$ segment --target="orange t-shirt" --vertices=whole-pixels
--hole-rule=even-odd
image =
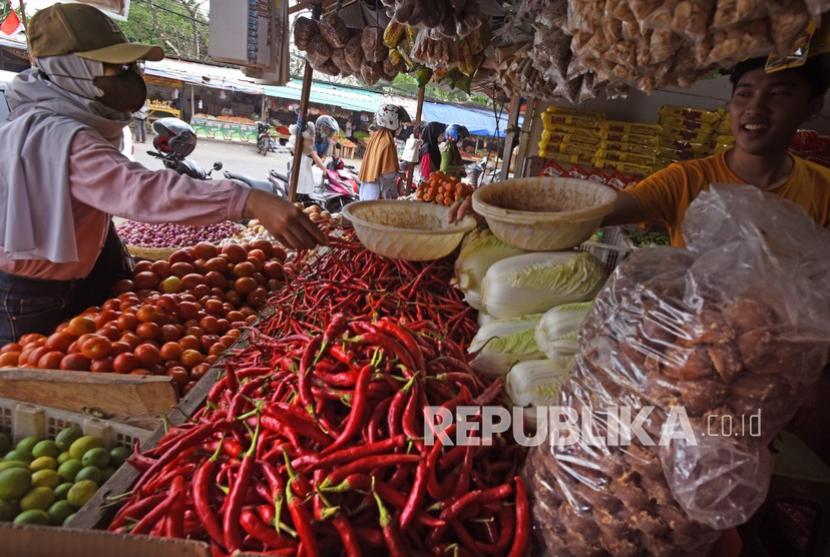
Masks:
[[[742,184],[746,183],[734,174],[727,166],[724,153],[705,158],[674,163],[646,178],[626,191],[634,197],[649,220],[662,221],[669,229],[672,245],[678,247],[686,246],[682,234],[682,226],[688,207],[700,192],[709,190],[709,184]],[[830,169],[792,155],[794,163],[791,175],[782,185],[766,191],[800,205],[821,226],[830,228]]]

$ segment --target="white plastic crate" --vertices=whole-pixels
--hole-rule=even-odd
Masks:
[[[614,226],[601,229],[601,241],[597,241],[595,236],[580,245],[578,249],[582,251],[587,251],[599,259],[609,273],[613,271],[616,267],[633,249],[626,240],[621,227]]]
[[[96,436],[108,449],[119,446],[131,449],[137,440],[144,444],[154,432],[132,426],[83,414],[61,410],[0,397],[0,430],[10,436],[15,444],[24,437],[32,435],[42,439],[48,438],[52,439],[63,429],[73,426],[80,428],[84,434]]]

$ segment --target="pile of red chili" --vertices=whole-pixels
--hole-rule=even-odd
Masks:
[[[211,389],[204,407],[186,424],[171,429],[152,450],[134,454],[129,461],[142,472],[129,499],[112,521],[109,530],[209,541],[216,555],[226,555],[238,549],[272,555],[406,555],[525,555],[529,536],[529,508],[523,481],[515,474],[525,453],[506,436],[497,436],[491,446],[447,446],[424,443],[424,406],[476,406],[494,403],[501,395],[501,383],[484,384],[467,365],[464,348],[476,330],[474,318],[448,283],[452,272],[451,260],[417,265],[384,259],[365,251],[349,235],[332,243],[326,253],[307,258],[283,295],[271,301],[277,311],[252,331],[250,345],[228,359],[225,372]]]

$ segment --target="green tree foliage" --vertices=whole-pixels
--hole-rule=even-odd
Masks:
[[[209,32],[206,15],[200,8],[206,1],[188,0],[131,0],[128,22],[117,22],[131,41],[157,44],[163,47],[168,55],[181,58],[202,61],[207,60]]]
[[[457,103],[469,103],[479,105],[485,107],[492,107],[492,101],[487,96],[480,94],[475,94],[469,95],[463,91],[457,90],[452,90],[447,86],[438,84],[428,83],[425,92],[425,98],[446,102]],[[390,92],[412,97],[417,96],[418,86],[416,79],[412,75],[406,74],[399,74],[389,87],[383,87]]]

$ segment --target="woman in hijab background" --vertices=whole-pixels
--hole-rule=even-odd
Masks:
[[[13,78],[5,93],[11,109],[7,122],[0,126],[0,144],[9,163],[0,168],[0,343],[10,342],[29,332],[50,333],[62,320],[106,298],[125,267],[122,248],[111,224],[112,215],[149,223],[173,222],[200,225],[244,218],[258,218],[278,240],[291,247],[302,248],[325,242],[325,236],[293,205],[261,191],[253,191],[228,180],[199,181],[169,170],[151,171],[120,153],[123,129],[130,122],[131,113],[143,107],[147,93],[140,60],[160,60],[164,55],[160,47],[128,43],[120,29],[104,14],[90,5],[58,3],[39,11],[29,22],[28,41],[34,67]]]
[[[439,122],[430,122],[425,127],[421,136],[422,144],[420,150],[420,173],[422,182],[427,180],[432,172],[439,170],[441,159],[440,145],[444,139],[444,133],[447,126]]]

